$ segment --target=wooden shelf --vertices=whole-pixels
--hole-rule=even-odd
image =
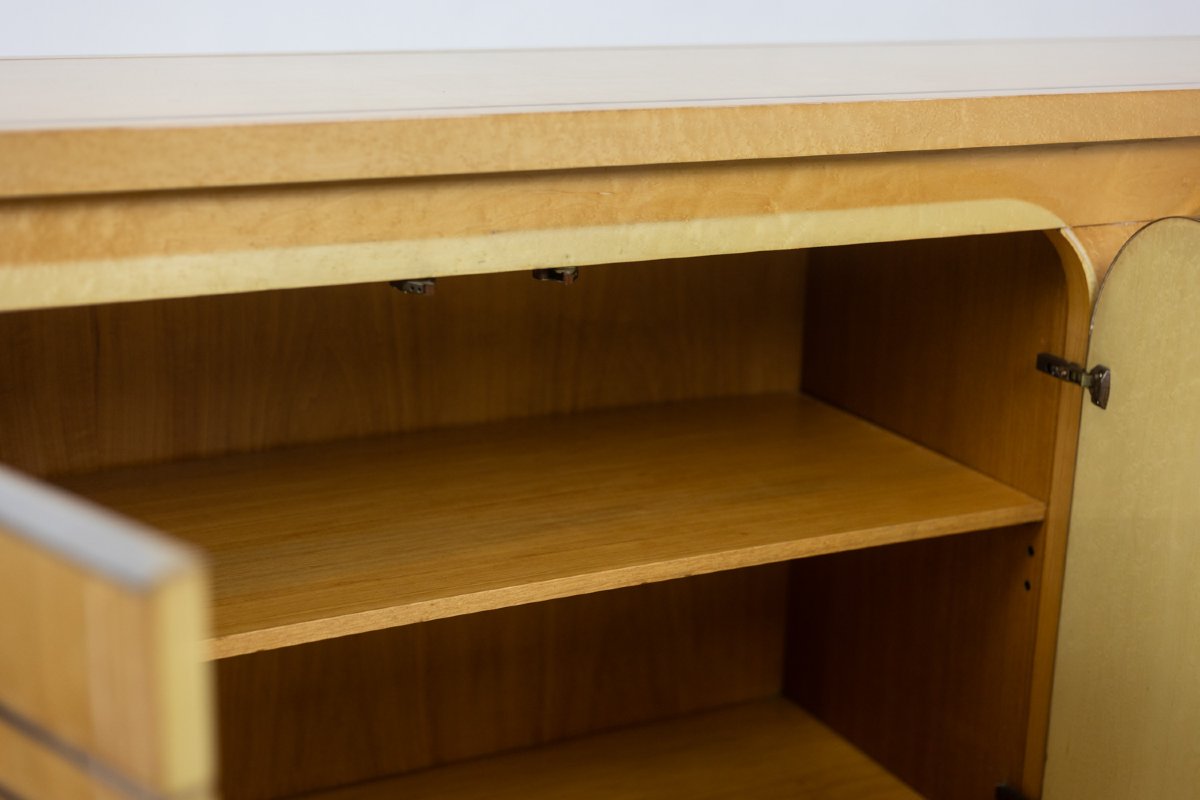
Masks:
[[[812,717],[785,699],[773,698],[668,721],[345,788],[318,795],[321,800],[373,800],[383,798],[466,800],[505,798],[592,800],[640,800],[644,798],[692,800],[739,798],[798,800],[914,800],[920,796]]]
[[[794,395],[712,400],[565,415],[120,470],[60,479],[65,487],[202,547],[211,557],[215,592],[213,657],[223,657],[444,617],[726,569],[1041,520],[1045,504],[890,433],[809,398]]]

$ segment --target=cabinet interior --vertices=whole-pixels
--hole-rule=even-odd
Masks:
[[[222,792],[228,798],[327,793],[329,797],[553,797],[567,780],[585,797],[683,796],[878,797],[982,796],[1000,782],[1020,782],[1060,386],[1033,370],[1034,355],[1062,348],[1068,312],[1063,267],[1047,237],[1038,232],[586,267],[573,286],[531,280],[528,272],[443,278],[432,296],[411,296],[378,284],[0,314],[6,378],[0,391],[0,459],[200,546],[211,558]]]

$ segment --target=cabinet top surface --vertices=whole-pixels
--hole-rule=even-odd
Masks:
[[[0,59],[0,147],[10,156],[0,176],[0,195],[131,190],[707,161],[1200,136],[1200,36],[1183,38],[509,51],[83,58]],[[86,169],[55,170],[65,157]],[[189,153],[192,166],[162,164]]]
[[[118,126],[195,126],[283,122],[448,117],[537,112],[825,103],[1160,90],[1200,88],[1200,38],[1003,41],[983,42],[587,49],[560,50],[0,59],[0,129],[69,129]]]

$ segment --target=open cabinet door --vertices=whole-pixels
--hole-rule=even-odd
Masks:
[[[147,529],[5,469],[0,469],[0,796],[28,800],[64,800],[76,798],[202,798],[210,796],[214,769],[209,665],[204,657],[209,602],[206,571],[197,554]]]
[[[1104,281],[1094,314],[1088,366],[1103,364],[1112,370],[1111,396],[1106,410],[1085,402],[1083,410],[1054,683],[1044,797],[1050,800],[1200,797],[1200,221],[1168,218],[1145,227],[1127,243]]]

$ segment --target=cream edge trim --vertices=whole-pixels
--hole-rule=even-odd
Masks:
[[[370,282],[689,257],[1034,230],[1066,230],[1066,224],[1048,209],[1016,198],[966,201],[768,214],[749,216],[518,231],[479,236],[273,248],[269,249],[9,265],[0,265],[0,311],[20,310]]]
[[[1054,237],[1054,243],[1064,261],[1068,258],[1068,253],[1064,251],[1063,244],[1079,263],[1082,269],[1087,285],[1089,298],[1092,304],[1096,302],[1099,283],[1095,267],[1090,255],[1071,228],[1064,226],[1058,230],[1059,237]]]
[[[199,552],[155,530],[52,486],[0,465],[0,536],[14,536],[45,552],[54,554],[86,571],[135,592],[152,591],[170,581],[199,569],[204,559]]]
[[[209,638],[211,634],[211,593],[208,571],[197,569],[157,588],[152,614],[153,664],[156,721],[160,744],[159,784],[170,797],[190,797],[196,800],[213,797],[217,768],[217,737],[212,710],[215,706],[213,671],[209,664]]]

